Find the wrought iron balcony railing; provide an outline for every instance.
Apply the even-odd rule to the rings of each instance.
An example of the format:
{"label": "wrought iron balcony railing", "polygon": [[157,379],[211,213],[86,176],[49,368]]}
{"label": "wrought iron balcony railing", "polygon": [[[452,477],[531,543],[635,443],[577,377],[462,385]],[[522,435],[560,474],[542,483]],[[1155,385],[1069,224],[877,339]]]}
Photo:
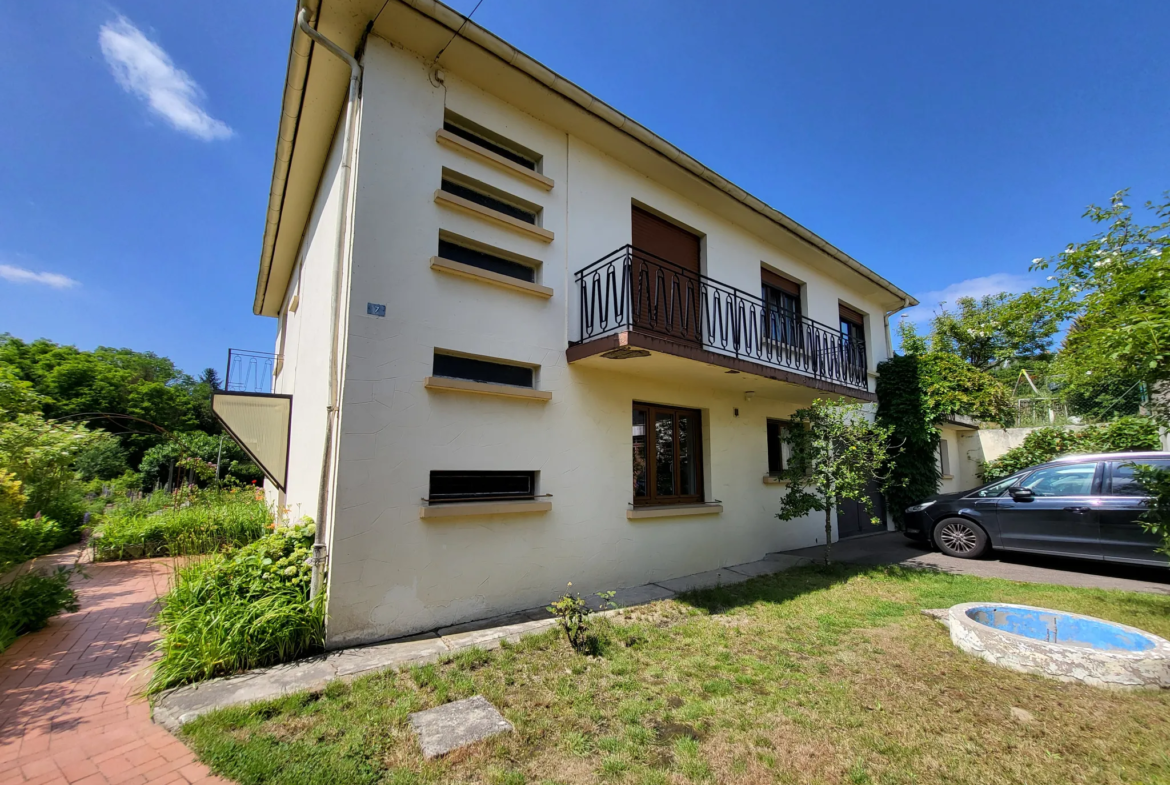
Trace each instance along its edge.
{"label": "wrought iron balcony railing", "polygon": [[707,350],[861,389],[868,388],[867,363],[864,342],[847,338],[841,332],[796,313],[765,304],[761,298],[627,245],[580,270],[575,276],[580,302],[578,343],[629,330],[651,333]]}
{"label": "wrought iron balcony railing", "polygon": [[279,356],[271,353],[233,349],[229,349],[227,372],[225,376],[224,389],[230,392],[270,393],[274,392],[274,382]]}

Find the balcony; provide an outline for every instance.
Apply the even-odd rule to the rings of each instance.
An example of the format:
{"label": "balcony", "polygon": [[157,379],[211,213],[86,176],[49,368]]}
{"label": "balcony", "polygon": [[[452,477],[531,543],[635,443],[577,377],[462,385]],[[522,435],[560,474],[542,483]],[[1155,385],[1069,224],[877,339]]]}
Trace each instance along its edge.
{"label": "balcony", "polygon": [[273,393],[275,376],[278,371],[281,358],[277,354],[235,349],[229,349],[227,372],[224,381],[224,390],[230,392],[261,393]]}
{"label": "balcony", "polygon": [[579,300],[578,339],[570,344],[568,355],[570,362],[598,354],[615,359],[646,355],[652,350],[697,360],[742,373],[749,373],[870,401],[865,343],[847,338],[841,332],[798,314],[767,306],[761,298],[627,245],[582,269],[575,276]]}

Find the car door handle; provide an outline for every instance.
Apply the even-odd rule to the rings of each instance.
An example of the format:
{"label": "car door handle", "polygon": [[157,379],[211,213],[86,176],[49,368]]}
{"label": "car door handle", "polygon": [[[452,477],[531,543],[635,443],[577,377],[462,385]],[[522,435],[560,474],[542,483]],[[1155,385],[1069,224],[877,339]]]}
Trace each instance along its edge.
{"label": "car door handle", "polygon": [[1089,512],[1093,508],[1081,506],[1070,506],[1063,508],[1065,512],[1066,511],[1082,514]]}

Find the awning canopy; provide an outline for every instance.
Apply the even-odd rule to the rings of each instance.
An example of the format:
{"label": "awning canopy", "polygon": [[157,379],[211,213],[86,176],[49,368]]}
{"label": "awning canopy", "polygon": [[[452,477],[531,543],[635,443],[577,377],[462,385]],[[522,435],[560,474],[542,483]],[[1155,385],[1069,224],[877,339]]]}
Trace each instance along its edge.
{"label": "awning canopy", "polygon": [[286,490],[292,395],[230,392],[213,392],[211,404],[213,413],[231,436],[262,470],[267,478],[282,491]]}

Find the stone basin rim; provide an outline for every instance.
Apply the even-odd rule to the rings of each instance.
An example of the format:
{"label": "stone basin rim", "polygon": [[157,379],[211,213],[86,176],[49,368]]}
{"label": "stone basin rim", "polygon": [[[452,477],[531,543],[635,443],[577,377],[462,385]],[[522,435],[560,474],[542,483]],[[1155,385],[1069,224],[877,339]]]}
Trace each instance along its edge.
{"label": "stone basin rim", "polygon": [[[1098,687],[1124,690],[1154,688],[1170,689],[1170,641],[1148,631],[1098,617],[1021,604],[985,602],[955,604],[945,612],[952,642],[960,649],[996,665],[1021,672]],[[1060,615],[1109,625],[1152,642],[1154,646],[1142,650],[1102,649],[1075,644],[1047,641],[997,628],[980,622],[967,615],[969,610],[990,608]]]}
{"label": "stone basin rim", "polygon": [[1170,641],[1148,631],[1118,622],[1089,615],[1043,607],[1012,603],[982,602],[970,602],[956,605],[948,609],[949,622],[957,621],[965,626],[973,625],[978,628],[981,635],[994,635],[1010,640],[1026,641],[1047,648],[1052,648],[1085,651],[1085,648],[1074,643],[1054,642],[1040,640],[990,626],[977,621],[968,615],[969,611],[987,608],[1004,608],[1045,613],[1073,617],[1116,627],[1126,632],[1146,639],[1153,643],[1153,648],[1135,651],[1119,649],[1104,650],[1098,649],[1092,650],[1114,656],[1161,657],[1170,658]]}

